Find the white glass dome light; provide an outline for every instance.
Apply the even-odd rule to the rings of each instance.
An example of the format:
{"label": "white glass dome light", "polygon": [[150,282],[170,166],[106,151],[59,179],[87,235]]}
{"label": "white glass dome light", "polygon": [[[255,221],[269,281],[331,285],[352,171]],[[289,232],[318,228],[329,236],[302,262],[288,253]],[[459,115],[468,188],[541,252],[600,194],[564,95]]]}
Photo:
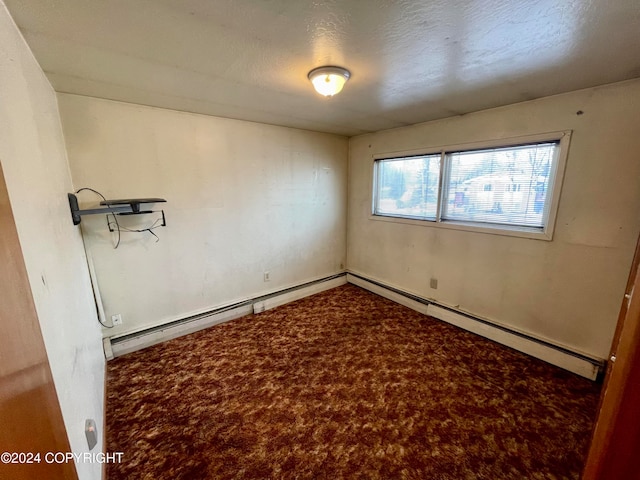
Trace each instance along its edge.
{"label": "white glass dome light", "polygon": [[350,77],[350,72],[344,68],[333,66],[325,66],[314,69],[308,73],[308,77],[312,83],[316,91],[322,95],[327,96],[333,96],[340,92],[346,82]]}

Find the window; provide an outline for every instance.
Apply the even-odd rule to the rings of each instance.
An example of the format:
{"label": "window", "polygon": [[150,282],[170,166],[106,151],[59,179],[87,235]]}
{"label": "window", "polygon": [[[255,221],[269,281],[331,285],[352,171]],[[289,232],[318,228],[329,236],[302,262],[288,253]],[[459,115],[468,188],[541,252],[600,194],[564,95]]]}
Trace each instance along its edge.
{"label": "window", "polygon": [[565,158],[569,131],[550,135],[546,138],[501,145],[488,145],[469,148],[446,148],[437,153],[377,158],[374,164],[373,215],[380,218],[418,220],[450,228],[479,230],[523,236],[551,238]]}
{"label": "window", "polygon": [[433,220],[437,218],[438,190],[440,174],[440,154],[433,155],[388,159],[379,161],[377,167],[377,177],[376,214]]}

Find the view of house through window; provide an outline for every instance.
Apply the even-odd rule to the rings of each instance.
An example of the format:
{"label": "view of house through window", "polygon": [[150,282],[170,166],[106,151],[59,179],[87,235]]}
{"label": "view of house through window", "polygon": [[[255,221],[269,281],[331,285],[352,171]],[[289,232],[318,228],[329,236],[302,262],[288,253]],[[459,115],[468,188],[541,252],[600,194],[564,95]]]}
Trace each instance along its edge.
{"label": "view of house through window", "polygon": [[380,159],[375,161],[374,215],[398,217],[439,222],[459,222],[504,228],[544,229],[548,216],[553,177],[560,147],[559,141],[486,149],[458,151],[446,151],[437,154]]}

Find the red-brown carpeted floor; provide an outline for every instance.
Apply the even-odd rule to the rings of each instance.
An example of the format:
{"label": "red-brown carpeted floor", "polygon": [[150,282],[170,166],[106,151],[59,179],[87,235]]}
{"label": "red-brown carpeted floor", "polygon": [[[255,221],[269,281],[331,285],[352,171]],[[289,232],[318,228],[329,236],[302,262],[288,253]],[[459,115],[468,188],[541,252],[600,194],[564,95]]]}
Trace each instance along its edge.
{"label": "red-brown carpeted floor", "polygon": [[124,452],[123,462],[108,466],[108,479],[465,479],[578,479],[582,467],[598,402],[599,386],[585,379],[413,311],[349,284],[257,315],[252,315],[131,354],[108,363],[107,406],[107,452]]}

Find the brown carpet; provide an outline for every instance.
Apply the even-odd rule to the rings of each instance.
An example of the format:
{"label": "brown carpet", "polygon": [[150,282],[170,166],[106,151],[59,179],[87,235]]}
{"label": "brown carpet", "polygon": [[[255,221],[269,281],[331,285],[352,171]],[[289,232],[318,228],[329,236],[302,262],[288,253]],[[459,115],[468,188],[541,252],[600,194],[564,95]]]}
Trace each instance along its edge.
{"label": "brown carpet", "polygon": [[578,479],[585,456],[600,389],[592,382],[416,312],[349,284],[257,315],[252,315],[118,358],[108,363],[107,452],[124,451],[123,463],[108,465],[108,479]]}

